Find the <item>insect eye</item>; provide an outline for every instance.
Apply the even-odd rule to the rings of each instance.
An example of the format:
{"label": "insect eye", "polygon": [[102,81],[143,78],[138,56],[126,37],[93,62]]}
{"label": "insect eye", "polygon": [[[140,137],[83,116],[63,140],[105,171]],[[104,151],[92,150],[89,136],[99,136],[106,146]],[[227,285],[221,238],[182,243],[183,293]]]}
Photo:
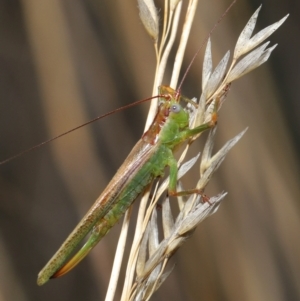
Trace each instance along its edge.
{"label": "insect eye", "polygon": [[181,106],[178,104],[173,104],[170,109],[171,112],[175,113],[179,113],[181,110]]}

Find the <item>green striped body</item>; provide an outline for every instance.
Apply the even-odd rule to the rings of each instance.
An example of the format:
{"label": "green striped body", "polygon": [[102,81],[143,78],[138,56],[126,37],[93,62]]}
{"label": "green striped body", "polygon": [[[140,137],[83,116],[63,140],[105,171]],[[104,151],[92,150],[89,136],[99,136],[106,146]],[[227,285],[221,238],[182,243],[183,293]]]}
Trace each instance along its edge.
{"label": "green striped body", "polygon": [[[173,155],[174,149],[179,145],[190,137],[210,127],[210,124],[205,124],[194,129],[189,129],[188,125],[189,121],[189,115],[178,103],[179,95],[173,90],[173,94],[166,95],[161,99],[162,103],[159,107],[158,112],[151,126],[134,147],[109,184],[99,197],[94,204],[63,244],[38,275],[38,284],[42,285],[51,278],[62,276],[78,264],[110,229],[114,226],[137,197],[152,180],[163,175],[166,166],[170,166],[170,177],[169,192],[176,193],[177,173],[177,163]],[[83,239],[87,236],[90,231],[91,234],[87,242],[78,252],[74,257],[67,261],[70,255]]]}

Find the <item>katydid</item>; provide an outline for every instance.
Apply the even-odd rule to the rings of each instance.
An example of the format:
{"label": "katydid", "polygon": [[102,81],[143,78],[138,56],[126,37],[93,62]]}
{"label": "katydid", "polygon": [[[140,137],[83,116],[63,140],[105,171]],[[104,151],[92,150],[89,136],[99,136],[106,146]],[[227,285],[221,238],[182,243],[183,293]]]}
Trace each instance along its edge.
{"label": "katydid", "polygon": [[[160,89],[160,104],[156,115],[152,124],[149,129],[136,144],[109,184],[63,244],[38,275],[37,285],[42,285],[52,278],[60,277],[76,266],[107,233],[118,221],[129,207],[150,182],[156,178],[162,176],[166,167],[170,170],[168,191],[169,195],[173,196],[196,193],[202,193],[196,189],[178,192],[176,191],[177,179],[177,162],[174,157],[173,153],[177,147],[190,138],[214,126],[217,120],[217,102],[210,121],[192,129],[189,126],[189,114],[179,103],[182,98],[179,92],[163,85]],[[91,231],[90,236],[84,246],[69,260],[71,254],[78,245]]]}

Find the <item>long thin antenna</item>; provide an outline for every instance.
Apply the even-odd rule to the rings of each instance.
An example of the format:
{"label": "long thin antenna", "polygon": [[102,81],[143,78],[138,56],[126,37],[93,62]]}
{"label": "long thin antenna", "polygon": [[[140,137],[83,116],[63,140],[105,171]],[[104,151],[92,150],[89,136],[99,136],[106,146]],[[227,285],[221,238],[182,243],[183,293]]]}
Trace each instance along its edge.
{"label": "long thin antenna", "polygon": [[[53,138],[47,140],[30,148],[23,151],[7,159],[0,162],[0,165],[7,163],[31,151],[39,148],[51,142],[85,126],[98,120],[108,116],[112,114],[134,106],[152,99],[159,97],[160,96],[152,96],[154,97],[147,98],[116,109],[105,114],[97,117],[87,122],[69,130]],[[210,31],[193,57],[185,73],[184,74],[182,79],[177,89],[178,94],[188,73],[191,67],[200,51],[208,40],[211,35],[218,25],[220,24],[231,8],[236,2],[236,0],[234,0],[218,20]]]}
{"label": "long thin antenna", "polygon": [[98,120],[123,110],[134,106],[150,100],[161,96],[158,95],[154,96],[141,100],[135,102],[121,107],[97,117],[89,121],[69,130],[57,136],[47,140],[43,142],[21,152],[7,159],[0,162],[0,165],[7,163],[31,151],[39,148],[57,139],[83,127]]}
{"label": "long thin antenna", "polygon": [[227,14],[230,10],[232,6],[236,3],[236,0],[234,0],[221,16],[210,31],[207,36],[203,41],[201,45],[193,57],[186,70],[179,85],[177,89],[177,91],[180,91],[183,83],[191,67],[200,51],[207,42],[213,32],[222,21],[223,19]]}

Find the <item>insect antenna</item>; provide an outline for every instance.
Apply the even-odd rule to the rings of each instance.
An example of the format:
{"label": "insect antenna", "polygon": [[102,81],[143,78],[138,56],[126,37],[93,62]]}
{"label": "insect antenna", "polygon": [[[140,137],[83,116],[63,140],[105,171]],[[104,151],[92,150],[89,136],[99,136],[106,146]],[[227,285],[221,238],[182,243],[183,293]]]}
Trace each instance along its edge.
{"label": "insect antenna", "polygon": [[227,14],[230,10],[232,6],[236,3],[236,0],[234,0],[230,5],[224,12],[218,20],[210,31],[207,36],[203,41],[201,45],[193,57],[186,70],[182,78],[176,91],[177,91],[177,94],[180,94],[181,88],[186,77],[191,67],[200,51],[204,46],[207,42],[214,31],[217,27],[222,21],[223,19]]}
{"label": "insect antenna", "polygon": [[0,165],[2,165],[11,161],[25,154],[41,147],[53,141],[66,135],[83,127],[96,121],[113,114],[120,111],[127,109],[142,103],[156,98],[161,97],[161,95],[156,95],[151,97],[137,101],[132,103],[118,108],[114,110],[97,117],[91,120],[71,129],[65,132],[36,145],[20,152],[19,153],[8,158],[2,161],[0,161]]}

